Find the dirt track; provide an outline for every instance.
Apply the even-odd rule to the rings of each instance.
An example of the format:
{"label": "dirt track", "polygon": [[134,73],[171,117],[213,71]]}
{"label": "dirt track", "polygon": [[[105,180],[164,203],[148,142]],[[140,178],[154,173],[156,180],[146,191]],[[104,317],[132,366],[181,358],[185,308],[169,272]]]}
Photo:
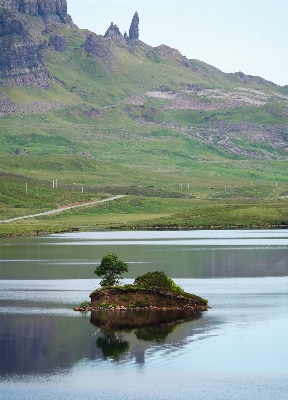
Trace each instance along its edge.
{"label": "dirt track", "polygon": [[12,222],[17,220],[26,219],[42,216],[54,214],[67,210],[79,207],[82,207],[96,204],[108,202],[120,198],[124,197],[126,195],[118,195],[102,200],[100,200],[91,202],[83,203],[75,205],[63,207],[57,208],[59,209],[52,210],[45,212],[24,216],[14,218],[6,220],[0,221],[0,223],[7,223]]}

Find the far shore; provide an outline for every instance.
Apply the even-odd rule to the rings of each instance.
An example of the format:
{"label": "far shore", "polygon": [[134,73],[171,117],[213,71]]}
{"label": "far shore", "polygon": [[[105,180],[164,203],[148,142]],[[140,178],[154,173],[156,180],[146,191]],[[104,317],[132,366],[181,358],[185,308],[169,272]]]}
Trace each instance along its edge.
{"label": "far shore", "polygon": [[0,233],[0,238],[25,237],[33,237],[54,234],[61,234],[77,232],[88,232],[121,231],[177,231],[200,230],[254,230],[263,229],[267,230],[272,229],[288,229],[288,225],[278,225],[256,225],[246,226],[242,225],[224,226],[179,226],[175,225],[167,226],[159,226],[161,225],[153,226],[134,226],[114,226],[103,228],[87,229],[79,227],[65,228],[41,230],[22,231],[17,232],[13,233]]}

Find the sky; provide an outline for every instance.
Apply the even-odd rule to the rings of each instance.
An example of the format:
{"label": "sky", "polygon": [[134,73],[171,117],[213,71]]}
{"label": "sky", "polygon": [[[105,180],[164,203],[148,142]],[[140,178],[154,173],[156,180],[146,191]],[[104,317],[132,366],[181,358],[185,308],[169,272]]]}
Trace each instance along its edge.
{"label": "sky", "polygon": [[188,58],[201,60],[220,69],[224,72],[235,72],[240,71],[246,74],[259,76],[280,85],[288,85],[288,0],[277,1],[263,0],[222,1],[216,0],[190,0],[182,1],[168,0],[164,1],[158,0],[67,0],[69,13],[79,28],[87,29],[98,34],[104,35],[111,22],[117,25],[122,33],[129,30],[130,24],[135,11],[139,13],[139,39],[152,46],[164,44],[177,49]]}

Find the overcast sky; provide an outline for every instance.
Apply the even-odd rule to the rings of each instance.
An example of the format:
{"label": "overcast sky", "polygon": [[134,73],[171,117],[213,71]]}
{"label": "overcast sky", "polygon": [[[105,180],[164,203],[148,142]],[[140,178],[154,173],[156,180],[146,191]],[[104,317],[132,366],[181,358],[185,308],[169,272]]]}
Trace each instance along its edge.
{"label": "overcast sky", "polygon": [[138,11],[140,22],[139,28],[140,34],[139,39],[152,46],[163,44],[176,48],[184,55],[191,59],[198,59],[219,68],[225,72],[232,72],[241,71],[247,74],[260,76],[281,85],[288,85],[288,0],[277,1],[251,0],[233,1],[206,0],[196,1],[192,0],[182,1],[168,0],[164,1],[158,0],[110,0],[68,0],[68,11],[79,28],[86,28],[98,34],[104,34],[111,22],[117,24],[121,32],[128,31],[134,12]]}

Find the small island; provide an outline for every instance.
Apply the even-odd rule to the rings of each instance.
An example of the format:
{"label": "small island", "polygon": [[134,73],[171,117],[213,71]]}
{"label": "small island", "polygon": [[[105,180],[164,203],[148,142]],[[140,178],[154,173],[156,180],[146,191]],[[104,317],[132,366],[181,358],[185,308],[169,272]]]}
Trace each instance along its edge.
{"label": "small island", "polygon": [[119,260],[115,254],[108,254],[103,257],[100,265],[95,269],[94,273],[99,276],[104,276],[100,283],[101,287],[90,294],[90,302],[84,302],[78,307],[74,308],[75,311],[115,311],[148,310],[162,310],[169,311],[186,310],[195,314],[208,310],[208,301],[200,297],[193,294],[187,293],[162,272],[157,271],[153,272],[149,272],[136,278],[133,284],[120,285],[121,274],[128,271],[128,264]]}

